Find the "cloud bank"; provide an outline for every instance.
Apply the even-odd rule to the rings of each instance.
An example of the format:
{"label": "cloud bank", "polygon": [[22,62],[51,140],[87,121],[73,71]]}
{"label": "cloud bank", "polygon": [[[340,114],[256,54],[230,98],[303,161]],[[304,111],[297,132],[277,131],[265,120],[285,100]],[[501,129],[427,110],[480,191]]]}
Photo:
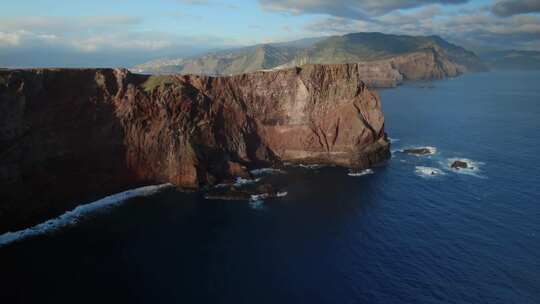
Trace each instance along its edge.
{"label": "cloud bank", "polygon": [[532,13],[536,13],[540,12],[540,0],[501,0],[497,1],[493,7],[493,11],[496,15],[505,17],[520,14]]}
{"label": "cloud bank", "polygon": [[[247,41],[263,43],[366,31],[374,31],[386,33],[418,35],[437,35],[474,50],[495,49],[517,49],[540,50],[540,0],[495,0],[487,3],[473,0],[258,0],[259,5],[249,8],[216,0],[169,0],[183,8],[191,7],[200,15],[225,8],[232,10],[239,16],[238,23],[231,33],[235,37],[235,29],[245,33],[246,37],[238,37],[245,42],[232,41],[214,34],[215,28],[207,26],[207,35],[192,35],[189,30],[196,26],[198,33],[204,32],[205,25],[200,23],[202,17],[190,18],[190,10],[167,11],[158,16],[144,14],[144,18],[129,15],[130,10],[126,8],[126,15],[89,16],[85,17],[21,16],[0,18],[0,67],[59,66],[130,66],[161,57],[183,57],[193,55],[212,49],[226,48],[243,44]],[[267,24],[263,18],[255,20],[249,16],[256,9],[258,13],[280,17],[279,22]],[[273,36],[248,33],[245,29],[264,31],[270,26],[276,27],[279,33]],[[159,18],[170,18],[175,17],[175,24],[168,24]]]}
{"label": "cloud bank", "polygon": [[218,37],[210,36],[199,36],[179,35],[144,29],[142,18],[127,16],[95,16],[79,18],[65,17],[52,17],[31,16],[27,17],[7,18],[0,19],[0,67],[61,66],[131,66],[158,57],[173,55],[189,56],[211,48],[220,47],[231,43]]}

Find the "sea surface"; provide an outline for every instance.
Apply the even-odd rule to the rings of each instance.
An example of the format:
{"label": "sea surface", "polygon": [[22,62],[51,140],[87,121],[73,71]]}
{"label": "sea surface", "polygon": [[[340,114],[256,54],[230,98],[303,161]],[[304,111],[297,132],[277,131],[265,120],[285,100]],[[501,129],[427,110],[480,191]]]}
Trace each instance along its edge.
{"label": "sea surface", "polygon": [[[130,199],[121,204],[77,218],[77,222],[47,233],[35,235],[0,247],[0,303],[391,303],[506,303],[540,304],[540,72],[494,72],[467,75],[458,78],[430,83],[409,83],[398,88],[381,91],[387,131],[392,140],[393,159],[363,176],[349,176],[347,170],[335,167],[321,168],[292,167],[272,177],[286,185],[287,195],[278,199],[243,201],[207,201],[198,193],[181,193],[168,189],[151,196]],[[432,155],[414,156],[400,152],[403,148],[431,146]],[[455,171],[448,164],[455,159],[467,160],[475,169]]]}

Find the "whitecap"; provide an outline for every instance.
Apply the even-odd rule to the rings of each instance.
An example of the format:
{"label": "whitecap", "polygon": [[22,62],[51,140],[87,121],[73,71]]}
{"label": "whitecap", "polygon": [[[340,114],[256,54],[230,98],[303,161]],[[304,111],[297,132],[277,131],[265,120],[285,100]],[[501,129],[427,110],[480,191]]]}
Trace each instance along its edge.
{"label": "whitecap", "polygon": [[348,174],[349,176],[356,177],[367,175],[373,174],[375,172],[371,169],[367,169],[360,171],[356,172],[350,171]]}
{"label": "whitecap", "polygon": [[394,138],[388,137],[388,139],[390,143],[394,143],[400,141],[400,139],[396,139]]}
{"label": "whitecap", "polygon": [[268,198],[270,194],[266,193],[262,193],[262,194],[252,194],[249,200],[249,204],[252,209],[262,209],[264,206],[264,199]]}
{"label": "whitecap", "polygon": [[432,177],[442,175],[446,174],[441,170],[437,168],[431,167],[420,166],[416,166],[415,169],[416,174],[423,177]]}
{"label": "whitecap", "polygon": [[252,179],[247,178],[237,177],[234,182],[233,185],[239,187],[245,185],[256,183],[260,181],[262,179],[258,178]]}
{"label": "whitecap", "polygon": [[264,193],[260,194],[255,194],[251,195],[250,200],[251,201],[256,201],[263,200],[269,197],[269,194],[267,193]]}
{"label": "whitecap", "polygon": [[143,197],[152,195],[166,188],[172,187],[171,183],[159,185],[147,186],[129,190],[115,194],[87,204],[81,205],[72,210],[65,213],[56,218],[49,220],[45,222],[29,228],[13,232],[8,232],[0,235],[0,247],[7,245],[11,243],[23,240],[30,237],[41,235],[61,229],[78,223],[86,216],[104,209],[115,207],[130,199],[137,197]]}
{"label": "whitecap", "polygon": [[276,193],[276,197],[284,197],[288,195],[288,192],[286,191],[281,191]]}
{"label": "whitecap", "polygon": [[297,166],[307,169],[319,169],[323,167],[324,167],[324,165],[318,164],[300,164]]}
{"label": "whitecap", "polygon": [[430,151],[430,155],[433,155],[437,153],[437,148],[432,146],[426,146],[425,148],[429,150]]}
{"label": "whitecap", "polygon": [[251,174],[255,176],[261,176],[277,174],[281,174],[286,173],[282,170],[273,168],[261,168],[259,169],[255,169],[250,171]]}

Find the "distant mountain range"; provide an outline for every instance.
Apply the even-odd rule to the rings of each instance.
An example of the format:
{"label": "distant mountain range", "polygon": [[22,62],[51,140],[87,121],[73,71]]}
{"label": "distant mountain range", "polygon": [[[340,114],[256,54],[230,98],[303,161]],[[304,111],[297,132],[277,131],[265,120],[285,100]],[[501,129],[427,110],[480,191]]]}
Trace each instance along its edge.
{"label": "distant mountain range", "polygon": [[[437,36],[419,36],[393,35],[378,33],[354,33],[341,36],[303,39],[286,43],[264,44],[229,50],[208,53],[198,57],[190,58],[161,59],[135,66],[132,70],[139,73],[162,74],[178,73],[183,74],[230,75],[269,69],[286,68],[308,64],[315,64],[360,63],[364,64],[374,62],[387,66],[393,62],[383,62],[403,56],[409,57],[413,54],[431,54],[425,58],[436,58],[440,61],[432,66],[451,66],[452,72],[445,76],[454,76],[454,69],[458,74],[467,71],[476,71],[483,70],[487,68],[474,53],[456,45],[452,44]],[[421,73],[420,79],[427,78],[429,73]],[[412,78],[405,75],[401,76],[405,79]]]}
{"label": "distant mountain range", "polygon": [[536,51],[505,50],[507,51],[495,51],[483,53],[481,55],[482,60],[492,69],[515,70],[540,70],[540,52]]}

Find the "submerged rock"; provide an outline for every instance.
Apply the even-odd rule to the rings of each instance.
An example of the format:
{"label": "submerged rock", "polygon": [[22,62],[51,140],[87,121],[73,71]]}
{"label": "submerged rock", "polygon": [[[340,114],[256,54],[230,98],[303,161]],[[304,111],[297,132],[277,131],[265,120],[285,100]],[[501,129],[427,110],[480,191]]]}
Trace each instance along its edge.
{"label": "submerged rock", "polygon": [[249,200],[257,200],[262,199],[282,197],[287,192],[282,189],[278,189],[270,183],[265,183],[252,187],[240,187],[231,185],[230,187],[222,187],[217,189],[215,188],[209,191],[204,195],[205,199],[216,200],[238,200],[242,201]]}
{"label": "submerged rock", "polygon": [[403,150],[403,152],[408,154],[415,155],[429,155],[434,153],[432,149],[428,148],[413,148],[411,149],[407,149]]}
{"label": "submerged rock", "polygon": [[458,170],[461,169],[470,169],[473,167],[470,167],[468,163],[464,161],[459,160],[455,160],[451,165],[451,168],[454,169]]}

